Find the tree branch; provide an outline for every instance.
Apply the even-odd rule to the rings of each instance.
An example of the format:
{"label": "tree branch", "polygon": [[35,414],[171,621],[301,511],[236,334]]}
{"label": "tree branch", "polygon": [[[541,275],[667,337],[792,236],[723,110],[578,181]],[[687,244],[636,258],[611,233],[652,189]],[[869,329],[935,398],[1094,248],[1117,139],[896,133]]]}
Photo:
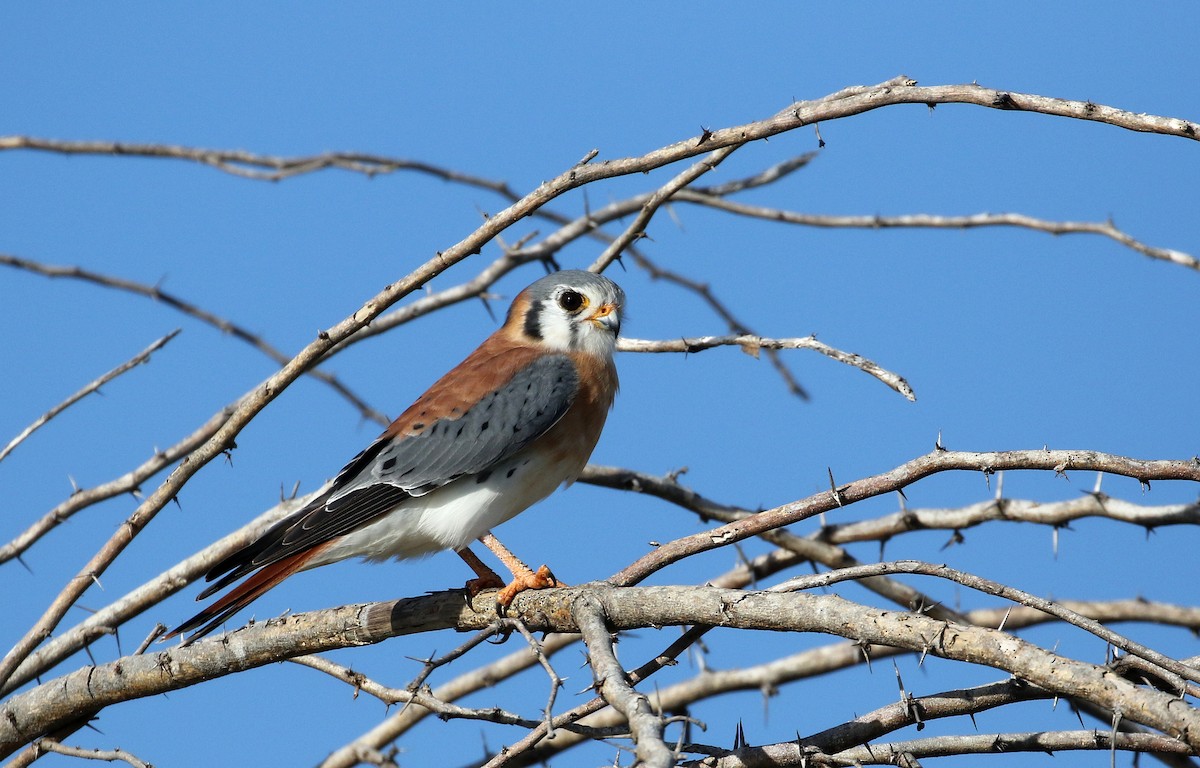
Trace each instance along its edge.
{"label": "tree branch", "polygon": [[883,229],[889,228],[966,229],[989,227],[1017,227],[1055,235],[1072,234],[1093,234],[1106,237],[1147,257],[1175,264],[1200,272],[1200,259],[1181,251],[1147,245],[1116,227],[1113,222],[1050,221],[1018,213],[982,213],[960,216],[941,216],[929,214],[914,214],[894,216],[831,215],[796,212],[735,202],[692,190],[682,190],[674,196],[676,201],[694,203],[738,215],[803,226],[827,228]]}
{"label": "tree branch", "polygon": [[[598,602],[613,630],[697,624],[774,631],[818,632],[1001,669],[1059,695],[1080,698],[1123,713],[1127,718],[1185,740],[1194,749],[1200,749],[1200,713],[1171,694],[1139,687],[1095,665],[1068,659],[997,630],[941,621],[915,614],[858,606],[834,595],[787,594],[694,587],[613,588],[590,586],[521,593],[511,608],[532,631],[573,632],[581,629],[571,613],[581,595]],[[493,593],[483,593],[472,606],[464,605],[459,591],[428,596],[299,614],[261,623],[212,639],[150,655],[124,657],[111,663],[81,669],[10,698],[0,708],[0,757],[79,716],[124,701],[153,695],[304,654],[381,642],[388,637],[441,628],[479,630],[495,620]]]}
{"label": "tree branch", "polygon": [[709,336],[658,341],[627,338],[621,338],[618,343],[618,349],[625,352],[654,353],[670,352],[681,353],[691,353],[723,346],[739,346],[748,354],[756,357],[759,349],[812,349],[833,359],[859,369],[877,379],[910,401],[915,401],[916,397],[911,387],[903,377],[885,369],[868,359],[856,354],[844,352],[818,341],[813,336],[801,338],[773,339],[754,335],[730,335],[726,336]]}
{"label": "tree branch", "polygon": [[571,612],[589,652],[589,663],[593,671],[594,687],[604,700],[621,714],[629,726],[632,737],[635,742],[638,761],[649,768],[671,768],[675,763],[674,755],[663,740],[663,719],[651,709],[648,699],[630,685],[627,674],[615,656],[612,638],[606,625],[604,611],[600,602],[584,592],[572,602]]}
{"label": "tree branch", "polygon": [[[60,413],[88,395],[99,391],[102,386],[130,370],[148,361],[153,353],[160,349],[181,332],[177,329],[160,338],[132,358],[94,380],[48,411],[23,430],[0,451],[0,461],[7,457],[16,447],[33,433]],[[3,553],[0,553],[0,563],[4,560]]]}
{"label": "tree branch", "polygon": [[651,574],[686,557],[723,546],[875,496],[900,490],[921,479],[940,472],[952,470],[978,471],[988,476],[1003,470],[1049,470],[1062,475],[1071,470],[1098,471],[1135,478],[1144,484],[1154,480],[1183,480],[1200,481],[1200,459],[1147,461],[1092,451],[1057,450],[1033,450],[979,453],[938,450],[908,462],[886,473],[867,478],[735,521],[711,530],[678,539],[656,549],[616,574],[610,581],[621,586],[636,584]]}

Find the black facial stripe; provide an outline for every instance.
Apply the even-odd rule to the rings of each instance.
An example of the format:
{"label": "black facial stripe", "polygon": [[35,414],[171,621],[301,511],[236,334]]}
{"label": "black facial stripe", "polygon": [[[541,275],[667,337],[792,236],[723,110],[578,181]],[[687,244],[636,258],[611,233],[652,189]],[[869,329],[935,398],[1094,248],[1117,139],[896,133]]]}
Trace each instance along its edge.
{"label": "black facial stripe", "polygon": [[531,338],[536,340],[540,340],[543,338],[540,326],[539,317],[542,307],[543,302],[539,301],[533,301],[526,313],[524,320],[524,330],[526,335]]}

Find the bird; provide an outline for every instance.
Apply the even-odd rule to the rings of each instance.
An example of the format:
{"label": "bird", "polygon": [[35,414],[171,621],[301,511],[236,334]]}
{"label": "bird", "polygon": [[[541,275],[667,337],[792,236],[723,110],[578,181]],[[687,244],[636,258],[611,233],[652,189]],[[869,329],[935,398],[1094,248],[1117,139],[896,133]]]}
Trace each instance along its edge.
{"label": "bird", "polygon": [[[187,644],[207,634],[294,573],[357,557],[370,561],[417,558],[450,548],[460,555],[476,576],[465,584],[470,596],[498,587],[497,604],[506,608],[520,591],[561,585],[545,565],[534,571],[509,551],[490,531],[578,477],[598,441],[619,386],[613,358],[625,300],[624,290],[605,276],[581,270],[561,270],[538,279],[515,296],[502,326],[423,394],[341,470],[326,489],[300,509],[278,521],[250,543],[216,563],[204,576],[211,584],[195,598],[201,601],[242,580],[237,586],[163,637],[184,636]],[[513,576],[508,584],[468,548],[476,539],[492,551]]]}

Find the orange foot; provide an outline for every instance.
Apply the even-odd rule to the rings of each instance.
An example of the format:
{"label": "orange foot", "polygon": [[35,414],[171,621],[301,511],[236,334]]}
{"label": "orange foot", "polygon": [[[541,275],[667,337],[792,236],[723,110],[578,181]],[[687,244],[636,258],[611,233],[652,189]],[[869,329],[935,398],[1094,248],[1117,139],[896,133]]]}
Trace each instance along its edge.
{"label": "orange foot", "polygon": [[558,580],[546,565],[542,565],[536,572],[526,569],[514,571],[514,579],[497,594],[497,604],[504,608],[508,607],[519,593],[528,589],[543,589],[553,587],[566,587],[567,585]]}

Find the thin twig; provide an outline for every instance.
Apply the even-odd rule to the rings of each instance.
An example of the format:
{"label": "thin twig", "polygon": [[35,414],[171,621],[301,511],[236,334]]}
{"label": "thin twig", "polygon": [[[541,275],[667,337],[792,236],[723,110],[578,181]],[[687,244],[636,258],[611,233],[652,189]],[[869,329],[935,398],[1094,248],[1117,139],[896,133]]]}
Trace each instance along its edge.
{"label": "thin twig", "polygon": [[33,743],[33,748],[38,751],[51,752],[71,757],[111,762],[119,761],[127,763],[135,768],[153,768],[150,764],[141,760],[127,752],[120,749],[109,750],[87,749],[63,744],[49,737],[42,737]]}
{"label": "thin twig", "polygon": [[[317,670],[348,683],[354,688],[355,696],[362,691],[388,704],[402,703],[415,705],[429,710],[444,719],[460,719],[477,720],[529,728],[535,727],[543,721],[523,717],[498,707],[472,708],[461,707],[438,699],[426,690],[413,690],[389,687],[373,680],[349,668],[318,655],[309,655],[292,658],[288,661]],[[594,738],[602,738],[611,735],[611,729],[597,729],[579,726],[568,726],[572,731]]]}
{"label": "thin twig", "polygon": [[[257,334],[240,325],[221,317],[157,286],[100,273],[77,266],[50,265],[6,254],[0,254],[0,264],[48,277],[73,279],[150,298],[246,343],[264,354],[279,365],[285,365],[291,358]],[[307,370],[306,374],[328,385],[355,408],[364,419],[386,426],[390,421],[384,414],[373,408],[360,396],[355,393],[334,374],[316,368]]]}
{"label": "thin twig", "polygon": [[690,184],[702,175],[711,171],[743,144],[737,143],[718,149],[690,166],[663,185],[646,199],[634,220],[625,229],[601,254],[588,269],[594,272],[601,272],[620,256],[626,248],[640,238],[645,236],[645,228],[659,208],[677,192]]}
{"label": "thin twig", "polygon": [[[738,335],[757,335],[752,329],[736,317],[728,307],[716,297],[709,285],[692,279],[672,270],[666,269],[636,251],[631,251],[630,255],[638,266],[646,270],[652,280],[663,280],[678,286],[697,295],[720,317],[724,320],[732,333]],[[763,349],[768,360],[784,381],[785,385],[790,393],[804,400],[809,400],[809,394],[800,384],[786,365],[777,348],[767,347]],[[722,185],[722,189],[733,186],[744,185],[738,188],[749,188],[748,180],[737,180],[729,185]]]}
{"label": "thin twig", "polygon": [[424,162],[357,152],[329,152],[311,156],[285,157],[258,154],[237,150],[212,149],[160,144],[144,144],[109,141],[70,141],[23,136],[0,137],[0,150],[38,150],[70,155],[125,156],[182,160],[205,165],[236,176],[255,180],[276,181],[328,169],[338,169],[365,175],[369,177],[401,171],[413,171],[444,180],[489,190],[515,201],[519,196],[505,183],[461,172]]}
{"label": "thin twig", "polygon": [[[457,677],[431,692],[435,699],[442,701],[453,701],[509,678],[531,667],[540,661],[528,646],[516,652]],[[334,751],[320,764],[319,768],[350,768],[358,762],[356,756],[362,748],[378,750],[405,733],[432,712],[420,707],[409,707],[376,725],[353,741]],[[580,637],[576,634],[552,634],[541,643],[542,655],[548,657],[577,642]],[[546,728],[544,720],[538,728]]]}
{"label": "thin twig", "polygon": [[215,434],[228,416],[228,411],[222,411],[212,417],[197,430],[172,446],[160,451],[126,474],[99,485],[83,489],[76,489],[69,497],[49,511],[10,541],[0,547],[0,563],[18,557],[48,532],[81,510],[99,502],[125,494],[138,492],[142,484],[171,464],[180,460],[202,445]]}
{"label": "thin twig", "polygon": [[811,227],[842,229],[924,228],[929,229],[967,229],[989,227],[1016,227],[1055,235],[1074,234],[1092,234],[1106,237],[1147,257],[1175,264],[1196,271],[1200,271],[1200,259],[1179,250],[1151,246],[1138,240],[1117,227],[1112,220],[1100,222],[1047,220],[1018,213],[981,213],[958,216],[941,216],[929,214],[913,214],[892,216],[870,215],[834,215],[797,212],[736,202],[694,190],[682,190],[674,196],[676,201],[702,205],[736,215]]}
{"label": "thin twig", "polygon": [[0,451],[0,461],[7,457],[18,445],[60,413],[88,395],[99,391],[102,386],[128,371],[148,361],[153,353],[160,349],[181,332],[179,328],[156,340],[156,341],[129,360],[104,374],[70,396],[37,419],[23,430]]}
{"label": "thin twig", "polygon": [[813,337],[774,339],[752,335],[730,335],[684,338],[673,340],[646,340],[630,338],[620,338],[617,349],[624,352],[653,353],[672,352],[692,353],[722,346],[740,346],[747,354],[756,355],[759,349],[809,349],[817,351],[833,359],[859,369],[877,379],[910,401],[915,401],[916,397],[911,387],[903,377],[878,365],[872,361],[859,355],[842,351],[818,341]]}

